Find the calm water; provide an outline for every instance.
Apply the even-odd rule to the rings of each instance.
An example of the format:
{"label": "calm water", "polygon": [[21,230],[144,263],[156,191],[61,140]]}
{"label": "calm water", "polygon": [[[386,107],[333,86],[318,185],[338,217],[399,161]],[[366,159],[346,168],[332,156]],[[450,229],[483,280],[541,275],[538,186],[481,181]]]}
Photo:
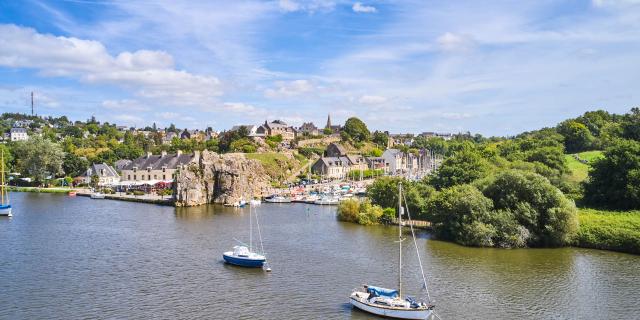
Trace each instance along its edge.
{"label": "calm water", "polygon": [[[270,257],[273,273],[222,264],[221,253],[235,245],[233,238],[248,239],[248,209],[236,209],[213,206],[181,209],[151,205],[44,194],[13,193],[14,217],[0,219],[0,319],[152,318],[165,319],[370,319],[368,315],[352,309],[347,303],[350,290],[365,283],[394,287],[396,282],[395,266],[397,257],[394,227],[365,227],[336,221],[334,208],[316,206],[264,204],[258,209],[262,223],[265,249]],[[503,250],[466,248],[448,243],[430,240],[425,233],[418,240],[433,297],[439,314],[446,319],[640,319],[640,257],[604,251],[576,249]],[[419,276],[413,247],[407,245],[406,292],[420,293]]]}

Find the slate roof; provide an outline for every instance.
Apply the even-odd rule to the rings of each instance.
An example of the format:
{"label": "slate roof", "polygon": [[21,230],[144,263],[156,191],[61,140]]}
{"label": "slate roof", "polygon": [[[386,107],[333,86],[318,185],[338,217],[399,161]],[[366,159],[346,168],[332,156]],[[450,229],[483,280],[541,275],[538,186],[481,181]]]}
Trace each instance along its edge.
{"label": "slate roof", "polygon": [[102,177],[119,177],[118,173],[116,171],[114,168],[104,163],[99,164],[98,163],[91,165],[84,175],[86,177],[93,176],[94,174],[99,176]]}
{"label": "slate roof", "polygon": [[173,155],[169,154],[164,156],[160,155],[143,156],[134,160],[123,168],[122,170],[133,170],[134,166],[140,170],[146,170],[149,166],[153,170],[160,170],[164,167],[171,169],[176,169],[180,165],[188,163],[193,159],[194,155],[192,154],[181,154],[179,155],[175,154]]}

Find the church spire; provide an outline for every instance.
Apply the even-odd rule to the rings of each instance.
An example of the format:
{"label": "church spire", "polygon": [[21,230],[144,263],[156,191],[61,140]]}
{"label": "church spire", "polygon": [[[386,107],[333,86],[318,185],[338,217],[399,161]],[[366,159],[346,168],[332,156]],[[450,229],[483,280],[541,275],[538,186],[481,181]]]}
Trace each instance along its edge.
{"label": "church spire", "polygon": [[327,123],[325,127],[326,128],[331,129],[331,123],[330,114],[328,114]]}

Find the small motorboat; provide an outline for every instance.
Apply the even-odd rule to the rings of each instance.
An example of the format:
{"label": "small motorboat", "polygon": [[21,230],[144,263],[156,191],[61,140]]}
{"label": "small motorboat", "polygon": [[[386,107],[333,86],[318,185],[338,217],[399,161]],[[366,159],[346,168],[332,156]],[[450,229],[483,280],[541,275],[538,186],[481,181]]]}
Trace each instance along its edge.
{"label": "small motorboat", "polygon": [[90,196],[91,199],[105,199],[105,195],[101,193],[92,193]]}
{"label": "small motorboat", "polygon": [[248,267],[263,267],[266,260],[265,256],[250,251],[248,247],[243,245],[233,246],[233,251],[223,252],[223,258],[227,263],[239,266]]}
{"label": "small motorboat", "polygon": [[265,197],[265,202],[274,203],[290,203],[292,202],[290,198],[285,197],[281,196],[272,196],[274,197],[266,198]]}
{"label": "small motorboat", "polygon": [[261,200],[257,199],[251,199],[249,202],[250,205],[254,206],[261,205]]}
{"label": "small motorboat", "polygon": [[339,199],[334,197],[322,197],[320,198],[314,202],[314,204],[321,205],[338,205],[339,203]]}
{"label": "small motorboat", "polygon": [[73,197],[74,197],[78,194],[77,193],[76,191],[69,191],[68,194],[68,196]]}

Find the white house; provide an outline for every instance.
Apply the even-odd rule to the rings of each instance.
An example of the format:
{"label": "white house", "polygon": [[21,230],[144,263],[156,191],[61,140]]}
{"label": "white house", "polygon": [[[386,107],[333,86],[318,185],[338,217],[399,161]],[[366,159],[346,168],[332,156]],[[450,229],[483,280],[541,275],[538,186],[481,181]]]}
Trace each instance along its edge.
{"label": "white house", "polygon": [[27,128],[17,127],[15,127],[10,130],[10,137],[11,141],[23,141],[28,140]]}
{"label": "white house", "polygon": [[97,175],[99,179],[98,186],[109,186],[117,184],[120,180],[120,177],[114,168],[104,163],[100,164],[94,164],[89,167],[83,176],[84,182],[90,185],[92,176]]}

